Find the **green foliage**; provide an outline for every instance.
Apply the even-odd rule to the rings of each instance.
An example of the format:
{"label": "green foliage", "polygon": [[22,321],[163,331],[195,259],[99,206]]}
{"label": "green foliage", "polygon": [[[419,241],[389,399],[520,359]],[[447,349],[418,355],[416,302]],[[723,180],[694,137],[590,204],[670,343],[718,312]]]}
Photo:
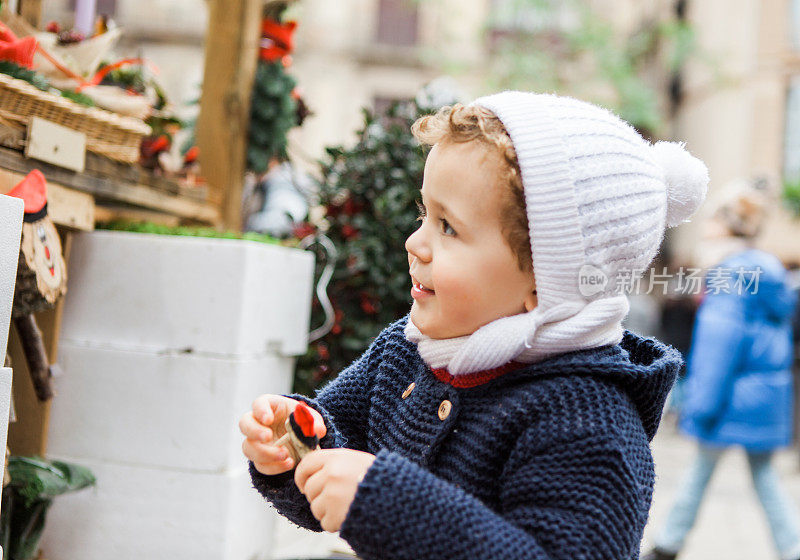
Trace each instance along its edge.
{"label": "green foliage", "polygon": [[284,66],[280,61],[269,63],[259,59],[256,72],[251,105],[251,116],[247,154],[247,168],[259,174],[267,170],[271,159],[276,158],[282,160],[287,159],[287,132],[297,124],[297,101],[291,96],[296,84],[295,79],[286,73]]}
{"label": "green foliage", "polygon": [[[125,90],[129,90],[141,95],[145,94],[150,87],[156,96],[156,102],[154,106],[155,110],[162,110],[167,104],[167,99],[165,91],[152,76],[146,72],[145,65],[141,64],[132,64],[119,67],[112,70],[104,77],[101,83],[104,85],[114,85]],[[98,69],[101,70],[110,63],[104,61]]]}
{"label": "green foliage", "polygon": [[783,199],[785,203],[797,217],[800,217],[800,180],[795,181],[785,181],[782,195],[783,193]]}
{"label": "green foliage", "polygon": [[672,77],[696,51],[696,42],[693,30],[685,21],[674,20],[646,22],[628,36],[621,35],[606,17],[599,13],[584,0],[508,0],[501,3],[502,10],[490,18],[490,29],[505,29],[495,43],[490,72],[490,81],[494,89],[518,89],[571,94],[610,108],[646,135],[653,135],[663,126],[663,108],[659,105],[658,83],[652,83],[654,68],[659,68],[660,77]]}
{"label": "green foliage", "polygon": [[50,88],[50,83],[44,76],[10,61],[2,60],[0,63],[0,72],[8,75],[14,78],[26,81],[38,89],[44,91],[48,91]]}
{"label": "green foliage", "polygon": [[82,93],[78,92],[74,90],[61,90],[61,96],[79,104],[90,107],[94,107],[96,104],[92,98]]}
{"label": "green foliage", "polygon": [[[149,81],[145,75],[143,66],[139,65],[128,65],[119,67],[112,70],[106,75],[101,83],[108,85],[115,85],[124,89],[128,89],[144,95]],[[110,63],[103,62],[97,70],[101,70]]]}
{"label": "green foliage", "polygon": [[89,469],[83,466],[56,461],[48,461],[35,457],[26,457],[14,456],[9,458],[8,470],[12,487],[16,488],[19,494],[24,500],[25,505],[29,506],[40,500],[47,500],[64,493],[80,489],[95,484],[95,478]]}
{"label": "green foliage", "polygon": [[97,225],[99,229],[166,235],[229,239],[241,239],[272,244],[281,244],[281,241],[268,235],[252,232],[243,233],[227,231],[220,231],[210,227],[184,226],[171,227],[149,222],[132,222],[120,220]]}
{"label": "green foliage", "polygon": [[8,461],[8,472],[11,483],[2,490],[2,516],[0,524],[0,540],[6,560],[28,560],[37,557],[37,550],[45,525],[46,514],[54,498],[62,494],[78,490],[95,484],[95,477],[88,468],[82,466],[58,461],[49,461],[36,457],[25,457],[11,456]]}
{"label": "green foliage", "polygon": [[[392,105],[387,115],[377,116],[365,110],[363,128],[359,131],[357,144],[350,149],[340,146],[327,148],[327,160],[323,163],[319,202],[326,210],[327,235],[336,246],[338,256],[328,292],[336,313],[336,320],[332,331],[311,345],[307,354],[298,360],[295,390],[308,394],[321,383],[340,372],[362,353],[381,330],[407,313],[411,304],[407,254],[404,245],[407,238],[416,228],[417,207],[426,153],[410,133],[411,124],[426,111],[415,104]],[[312,310],[312,326],[317,327],[324,322],[324,312],[315,300]],[[326,260],[324,254],[317,254],[317,278]]]}

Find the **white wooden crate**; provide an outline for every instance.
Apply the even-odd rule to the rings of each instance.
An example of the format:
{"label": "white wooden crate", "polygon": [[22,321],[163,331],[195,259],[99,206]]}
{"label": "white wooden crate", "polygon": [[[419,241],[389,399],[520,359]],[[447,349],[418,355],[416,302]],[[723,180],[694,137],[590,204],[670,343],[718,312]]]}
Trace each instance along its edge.
{"label": "white wooden crate", "polygon": [[52,560],[143,560],[172,560],[181,559],[204,560],[265,560],[271,557],[275,511],[251,486],[249,475],[246,470],[212,474],[170,469],[152,468],[93,461],[84,458],[58,457],[63,460],[82,464],[92,470],[97,478],[97,486],[57,497],[49,510],[41,547],[45,558]]}
{"label": "white wooden crate", "polygon": [[98,479],[98,487],[57,498],[48,521],[43,547],[49,559],[168,558],[255,560],[270,557],[274,512],[251,486],[236,422],[259,394],[289,392],[295,357],[306,350],[313,276],[313,255],[307,252],[251,242],[108,232],[75,235],[69,266],[70,277],[62,324],[59,360],[66,374],[56,379],[49,428],[48,455],[89,467]]}
{"label": "white wooden crate", "polygon": [[304,354],[307,345],[313,278],[313,256],[310,252],[249,241],[169,236],[110,231],[97,231],[74,235],[69,264],[69,295],[66,299],[61,338],[68,341],[158,352],[173,349],[228,355],[258,355],[268,352],[290,355]]}
{"label": "white wooden crate", "polygon": [[65,340],[59,347],[59,361],[66,373],[53,382],[57,395],[52,401],[48,441],[48,453],[135,465],[209,472],[240,468],[244,460],[241,450],[242,437],[238,429],[238,418],[249,409],[254,398],[263,393],[285,394],[291,390],[294,357],[270,356],[240,360],[188,354],[160,354],[83,346]]}

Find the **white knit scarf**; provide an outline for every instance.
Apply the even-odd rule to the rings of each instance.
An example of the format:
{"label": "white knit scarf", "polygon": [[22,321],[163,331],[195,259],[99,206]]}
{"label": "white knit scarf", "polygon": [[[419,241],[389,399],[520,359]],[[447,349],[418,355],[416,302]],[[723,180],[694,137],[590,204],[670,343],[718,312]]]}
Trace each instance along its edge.
{"label": "white knit scarf", "polygon": [[470,335],[446,339],[434,339],[421,333],[417,326],[409,319],[404,332],[407,339],[417,344],[419,354],[430,368],[446,368],[452,375],[461,375],[499,367],[513,360],[525,363],[532,363],[554,355],[619,343],[622,338],[621,322],[629,310],[628,299],[623,295],[590,301],[567,301],[546,310],[538,307],[529,312],[500,318],[484,325]]}

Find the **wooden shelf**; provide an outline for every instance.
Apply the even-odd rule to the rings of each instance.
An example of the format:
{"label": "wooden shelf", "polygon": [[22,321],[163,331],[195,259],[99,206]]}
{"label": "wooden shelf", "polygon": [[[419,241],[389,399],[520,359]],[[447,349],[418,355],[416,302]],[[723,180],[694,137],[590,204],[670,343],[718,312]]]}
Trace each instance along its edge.
{"label": "wooden shelf", "polygon": [[[90,231],[94,229],[95,219],[95,205],[93,197],[87,194],[70,189],[53,182],[48,182],[48,214],[56,225],[77,230]],[[0,194],[7,193],[24,178],[25,174],[0,168]]]}
{"label": "wooden shelf", "polygon": [[183,218],[205,223],[216,224],[219,220],[219,213],[216,207],[205,201],[205,193],[202,189],[186,188],[165,181],[169,187],[163,188],[159,186],[128,181],[128,177],[112,177],[89,169],[81,174],[46,163],[26,158],[21,152],[12,149],[0,147],[0,169],[24,175],[36,168],[41,170],[49,182],[90,195],[97,201],[105,201],[113,203],[121,203],[174,215]]}

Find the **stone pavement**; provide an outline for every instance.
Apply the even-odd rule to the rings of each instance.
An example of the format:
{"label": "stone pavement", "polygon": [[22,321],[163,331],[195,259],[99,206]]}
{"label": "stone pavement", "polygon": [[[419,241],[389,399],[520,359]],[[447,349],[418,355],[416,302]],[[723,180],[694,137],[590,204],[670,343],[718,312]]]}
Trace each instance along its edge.
{"label": "stone pavement", "polygon": [[[679,560],[769,560],[778,559],[764,514],[753,489],[745,456],[741,450],[732,447],[722,459],[714,474],[694,528],[690,534]],[[668,416],[657,434],[653,446],[657,478],[654,499],[650,514],[650,522],[645,530],[643,550],[647,550],[654,535],[665,519],[684,470],[694,458],[695,444],[679,435],[675,427],[674,419]],[[790,495],[800,508],[800,454],[796,448],[778,452],[774,463],[781,477],[784,488]]]}
{"label": "stone pavement", "polygon": [[[720,462],[709,487],[695,527],[688,539],[680,560],[774,560],[778,558],[774,549],[766,521],[753,489],[745,457],[739,449],[731,449]],[[667,416],[653,444],[657,480],[650,520],[644,535],[643,550],[647,550],[654,533],[666,517],[684,468],[692,461],[694,454],[694,443],[678,434],[672,418]],[[281,519],[277,526],[273,558],[278,559],[321,557],[332,551],[348,550],[347,544],[335,535],[314,533],[300,529]],[[775,463],[785,487],[800,508],[800,454],[795,448],[778,453]]]}

